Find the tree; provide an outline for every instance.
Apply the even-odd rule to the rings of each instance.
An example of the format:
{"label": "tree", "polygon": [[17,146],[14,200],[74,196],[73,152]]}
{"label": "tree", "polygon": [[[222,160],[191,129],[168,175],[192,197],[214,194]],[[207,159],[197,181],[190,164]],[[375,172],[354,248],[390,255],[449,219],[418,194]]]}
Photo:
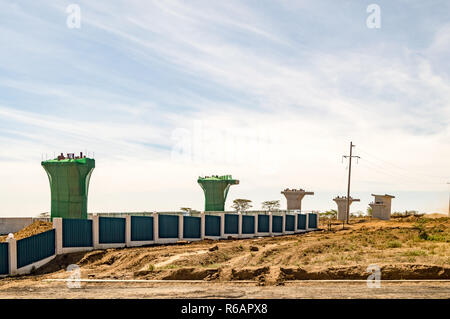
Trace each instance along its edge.
{"label": "tree", "polygon": [[320,216],[321,216],[327,219],[328,223],[328,231],[332,231],[331,222],[332,219],[336,219],[337,215],[337,211],[333,209],[332,210],[321,213],[320,212]]}
{"label": "tree", "polygon": [[352,217],[363,217],[364,213],[361,211],[356,211],[358,212],[350,213],[351,218]]}
{"label": "tree", "polygon": [[329,219],[335,219],[337,216],[337,211],[333,209],[332,210],[321,213],[320,214],[321,216],[326,218]]}
{"label": "tree", "polygon": [[367,210],[367,215],[370,217],[372,217],[372,207],[368,207]]}
{"label": "tree", "polygon": [[280,208],[280,201],[278,200],[274,200],[270,201],[266,201],[262,202],[262,205],[263,209],[268,209],[266,210],[271,211],[276,210]]}
{"label": "tree", "polygon": [[246,199],[235,199],[233,202],[232,208],[238,212],[243,212],[247,210],[253,206],[250,203],[253,201]]}

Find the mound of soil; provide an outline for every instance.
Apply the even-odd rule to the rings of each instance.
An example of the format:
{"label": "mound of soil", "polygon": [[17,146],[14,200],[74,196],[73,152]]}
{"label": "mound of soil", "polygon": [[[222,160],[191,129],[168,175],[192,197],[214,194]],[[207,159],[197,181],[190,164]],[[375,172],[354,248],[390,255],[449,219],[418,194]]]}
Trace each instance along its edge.
{"label": "mound of soil", "polygon": [[270,269],[267,265],[266,267],[252,268],[247,268],[236,270],[238,269],[232,269],[231,275],[231,279],[234,280],[253,280],[257,279],[261,275],[269,273]]}
{"label": "mound of soil", "polygon": [[[17,240],[33,236],[34,235],[50,230],[54,227],[53,226],[52,222],[49,222],[37,220],[28,226],[22,229],[15,233],[14,234],[14,238]],[[7,237],[7,235],[5,235],[0,237],[0,242],[5,242]]]}
{"label": "mound of soil", "polygon": [[77,253],[72,253],[60,255],[57,255],[53,260],[41,267],[36,270],[34,274],[37,275],[41,275],[56,272],[60,270],[66,270],[69,265],[74,264],[79,264],[84,257],[86,253],[84,252],[75,252]]}
{"label": "mound of soil", "polygon": [[[365,266],[349,266],[347,267],[333,267],[315,271],[307,271],[301,268],[280,268],[280,277],[284,280],[337,280],[356,279],[365,280],[371,274],[366,271],[367,267]],[[450,279],[450,267],[445,267],[429,265],[411,264],[404,264],[402,265],[386,265],[380,267],[381,275],[381,280],[419,279]]]}
{"label": "mound of soil", "polygon": [[188,268],[177,269],[172,271],[167,275],[163,276],[162,279],[169,280],[212,280],[217,279],[220,273],[220,269],[208,269]]}

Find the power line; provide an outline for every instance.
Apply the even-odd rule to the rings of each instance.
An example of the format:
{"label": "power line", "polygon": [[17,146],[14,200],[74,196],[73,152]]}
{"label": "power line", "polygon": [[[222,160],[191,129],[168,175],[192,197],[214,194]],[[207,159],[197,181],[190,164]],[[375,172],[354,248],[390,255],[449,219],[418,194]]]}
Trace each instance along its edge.
{"label": "power line", "polygon": [[372,161],[364,157],[362,159],[363,163],[364,162],[372,168],[381,172],[384,174],[389,175],[396,178],[402,178],[408,180],[409,183],[433,184],[441,184],[444,182],[439,182],[426,180],[414,176],[402,174],[403,173],[398,173],[397,171],[389,170],[375,162]]}
{"label": "power line", "polygon": [[398,172],[390,170],[388,170],[374,162],[371,161],[365,158],[361,158],[362,162],[369,166],[373,169],[377,170],[384,174],[389,175],[396,178],[406,179],[410,183],[432,184],[442,184],[438,182],[433,182],[422,180],[424,179],[419,179],[416,177],[414,177],[398,173]]}
{"label": "power line", "polygon": [[[360,149],[361,152],[366,155],[370,158],[370,157],[374,159],[382,162],[398,170],[401,170],[406,172],[411,173],[411,170],[397,165],[383,159],[363,149]],[[431,175],[428,173],[423,173],[419,172],[416,170],[414,170],[415,174],[418,175],[422,175],[423,177],[435,179],[437,178],[442,179],[450,178],[449,176],[441,176]]]}
{"label": "power line", "polygon": [[[406,184],[418,184],[418,182],[417,181],[405,180],[403,178],[396,175],[391,174],[371,164],[363,159],[361,159],[360,165],[370,170],[372,170],[390,177],[394,179],[398,182],[399,181]],[[425,183],[420,183],[423,184],[427,184]]]}

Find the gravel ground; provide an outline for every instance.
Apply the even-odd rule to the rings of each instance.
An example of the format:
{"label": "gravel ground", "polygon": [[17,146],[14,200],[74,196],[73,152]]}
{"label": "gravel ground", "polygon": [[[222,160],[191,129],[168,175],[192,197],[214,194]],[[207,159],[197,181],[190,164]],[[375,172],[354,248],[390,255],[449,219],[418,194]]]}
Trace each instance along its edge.
{"label": "gravel ground", "polygon": [[319,298],[323,299],[348,298],[418,298],[422,299],[431,298],[446,299],[450,298],[450,282],[420,282],[382,283],[380,288],[368,288],[365,282],[334,283],[314,282],[291,283],[287,282],[282,286],[259,286],[255,284],[227,283],[196,283],[182,284],[173,282],[160,284],[146,283],[81,283],[81,288],[68,288],[66,283],[62,282],[23,281],[22,284],[17,283],[8,288],[0,289],[0,298],[62,298],[66,299],[77,298],[196,298],[204,299],[209,298]]}

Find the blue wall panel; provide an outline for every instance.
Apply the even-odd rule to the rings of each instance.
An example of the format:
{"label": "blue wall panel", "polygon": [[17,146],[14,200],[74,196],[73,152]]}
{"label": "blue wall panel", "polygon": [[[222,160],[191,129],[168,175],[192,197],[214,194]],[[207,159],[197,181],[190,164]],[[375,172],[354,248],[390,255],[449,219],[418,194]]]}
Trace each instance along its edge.
{"label": "blue wall panel", "polygon": [[201,219],[200,217],[188,216],[183,216],[183,238],[201,238]]}
{"label": "blue wall panel", "polygon": [[283,217],[281,216],[272,215],[272,232],[277,233],[282,233],[282,227]]}
{"label": "blue wall panel", "polygon": [[298,220],[297,229],[302,230],[306,230],[306,215],[304,214],[298,214]]}
{"label": "blue wall panel", "polygon": [[262,233],[269,232],[269,228],[270,216],[268,215],[258,215],[258,232]]}
{"label": "blue wall panel", "polygon": [[242,215],[242,233],[245,234],[254,234],[255,232],[255,217],[253,216]]}
{"label": "blue wall panel", "polygon": [[112,243],[125,243],[125,218],[105,217],[99,217],[99,243],[103,244]]}
{"label": "blue wall panel", "polygon": [[285,230],[288,231],[295,231],[295,216],[293,215],[286,215],[286,217],[285,222],[286,222],[285,226]]}
{"label": "blue wall panel", "polygon": [[41,260],[51,256],[55,254],[55,230],[53,229],[33,236],[18,240],[17,243],[17,269],[22,267]]}
{"label": "blue wall panel", "polygon": [[220,216],[209,215],[205,215],[205,236],[220,236],[221,218]]}
{"label": "blue wall panel", "polygon": [[9,267],[8,250],[9,246],[8,243],[0,243],[0,274],[8,274],[9,272]]}
{"label": "blue wall panel", "polygon": [[63,247],[93,247],[92,230],[92,220],[86,219],[63,219],[62,223],[63,235]]}
{"label": "blue wall panel", "polygon": [[179,219],[178,215],[159,215],[158,217],[159,219],[158,224],[159,234],[159,238],[178,238],[179,234],[178,235],[179,225]]}
{"label": "blue wall panel", "polygon": [[317,216],[316,214],[312,214],[310,213],[308,217],[309,221],[308,219],[308,227],[311,228],[317,228]]}
{"label": "blue wall panel", "polygon": [[154,222],[153,217],[145,216],[131,216],[131,241],[150,241],[154,240]]}
{"label": "blue wall panel", "polygon": [[238,221],[238,215],[236,214],[225,214],[225,234],[238,234],[238,226],[239,228]]}

